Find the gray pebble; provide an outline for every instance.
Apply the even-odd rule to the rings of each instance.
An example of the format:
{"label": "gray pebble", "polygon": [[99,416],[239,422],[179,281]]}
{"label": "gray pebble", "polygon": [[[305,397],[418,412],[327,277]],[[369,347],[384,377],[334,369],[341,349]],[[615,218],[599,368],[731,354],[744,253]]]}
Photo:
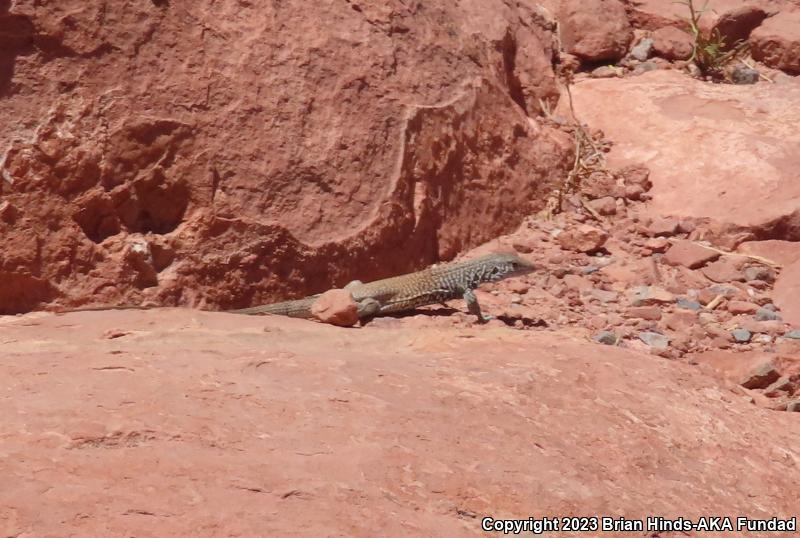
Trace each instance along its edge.
{"label": "gray pebble", "polygon": [[616,334],[610,331],[602,331],[595,335],[593,339],[597,342],[606,345],[616,345],[618,341],[618,338]]}
{"label": "gray pebble", "polygon": [[603,303],[614,302],[618,301],[618,296],[617,292],[604,290],[594,288],[590,291],[590,295],[598,300]]}
{"label": "gray pebble", "polygon": [[639,75],[649,71],[657,70],[660,67],[656,64],[651,62],[645,62],[638,65],[633,69],[632,74],[635,75]]}
{"label": "gray pebble", "polygon": [[756,313],[755,316],[756,321],[763,321],[782,320],[781,316],[776,312],[772,310],[769,310],[765,308],[759,308]]}
{"label": "gray pebble", "polygon": [[645,38],[640,40],[638,44],[632,48],[630,52],[630,56],[636,60],[644,62],[650,57],[653,46],[653,40],[649,38]]}
{"label": "gray pebble", "polygon": [[776,274],[774,270],[765,266],[757,265],[755,266],[751,266],[744,269],[743,273],[747,281],[759,280],[770,283],[774,282]]}
{"label": "gray pebble", "polygon": [[800,330],[796,329],[795,329],[788,332],[784,335],[785,338],[794,339],[800,339]]}
{"label": "gray pebble", "polygon": [[639,333],[638,337],[641,341],[654,348],[659,349],[667,349],[670,341],[668,337],[659,333],[647,331]]}
{"label": "gray pebble", "polygon": [[750,341],[752,337],[751,332],[745,329],[738,328],[732,331],[731,334],[734,339],[737,343],[746,343]]}
{"label": "gray pebble", "polygon": [[730,286],[717,284],[710,287],[709,290],[716,295],[722,295],[725,297],[731,297],[737,295],[738,289]]}
{"label": "gray pebble", "polygon": [[759,80],[759,73],[757,70],[741,65],[733,69],[730,75],[732,83],[743,85],[750,84],[756,84]]}
{"label": "gray pebble", "polygon": [[676,303],[679,308],[691,310],[698,311],[702,309],[702,305],[698,302],[690,299],[684,298],[678,298]]}
{"label": "gray pebble", "polygon": [[618,77],[622,75],[622,71],[618,69],[611,66],[601,66],[591,71],[591,76],[595,78],[609,78]]}

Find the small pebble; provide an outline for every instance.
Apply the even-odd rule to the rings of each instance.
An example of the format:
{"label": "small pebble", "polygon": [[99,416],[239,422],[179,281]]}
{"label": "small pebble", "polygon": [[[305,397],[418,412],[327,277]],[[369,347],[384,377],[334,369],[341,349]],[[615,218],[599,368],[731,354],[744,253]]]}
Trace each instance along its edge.
{"label": "small pebble", "polygon": [[667,349],[670,341],[668,337],[659,333],[647,331],[639,333],[638,337],[641,341],[650,346],[657,349]]}
{"label": "small pebble", "polygon": [[756,312],[755,317],[756,321],[765,321],[782,320],[781,316],[773,310],[769,310],[765,308],[759,308]]}
{"label": "small pebble", "polygon": [[800,339],[800,330],[795,329],[788,332],[784,335],[785,338],[794,339]]}
{"label": "small pebble", "polygon": [[646,306],[656,304],[674,303],[676,297],[671,293],[661,288],[653,286],[636,286],[630,290],[629,296],[632,306]]}
{"label": "small pebble", "polygon": [[656,70],[659,68],[658,64],[651,62],[645,62],[638,65],[633,69],[632,73],[634,76],[642,74],[646,72]]}
{"label": "small pebble", "polygon": [[591,274],[596,272],[600,269],[598,267],[590,265],[590,266],[585,267],[582,269],[582,273],[585,274]]}
{"label": "small pebble", "polygon": [[618,341],[616,334],[610,331],[600,331],[593,339],[597,342],[606,345],[616,345]]}
{"label": "small pebble", "polygon": [[727,297],[734,296],[737,294],[738,290],[737,288],[727,285],[720,284],[716,284],[707,289],[711,290],[715,294],[721,294]]}
{"label": "small pebble", "polygon": [[610,265],[615,262],[614,258],[610,256],[596,256],[593,261],[593,266],[600,268],[606,267]]}
{"label": "small pebble", "polygon": [[757,334],[752,340],[753,342],[763,344],[769,344],[772,342],[772,338],[770,335],[766,334]]}
{"label": "small pebble", "polygon": [[702,312],[698,315],[698,319],[702,325],[713,323],[716,321],[716,317],[714,313],[708,312]]}
{"label": "small pebble", "polygon": [[632,48],[630,52],[630,56],[639,61],[646,61],[650,57],[653,46],[653,40],[649,38],[643,38],[637,45]]}
{"label": "small pebble", "polygon": [[750,341],[752,337],[751,332],[745,329],[738,328],[732,331],[731,334],[735,342],[740,343],[746,343]]}
{"label": "small pebble", "polygon": [[746,268],[743,273],[747,281],[751,281],[760,280],[766,282],[774,282],[775,278],[775,271],[769,267],[757,265]]}
{"label": "small pebble", "polygon": [[759,80],[759,73],[757,70],[744,66],[738,66],[732,70],[730,77],[734,84],[744,85],[747,84],[756,84]]}
{"label": "small pebble", "polygon": [[594,288],[589,292],[591,296],[603,303],[615,302],[618,300],[618,296],[617,292],[605,290],[598,289]]}
{"label": "small pebble", "polygon": [[679,308],[690,310],[698,311],[702,309],[702,305],[698,302],[690,299],[684,298],[678,298],[676,303]]}
{"label": "small pebble", "polygon": [[622,75],[622,70],[616,68],[612,66],[601,66],[591,71],[591,76],[595,78],[607,78],[618,77]]}

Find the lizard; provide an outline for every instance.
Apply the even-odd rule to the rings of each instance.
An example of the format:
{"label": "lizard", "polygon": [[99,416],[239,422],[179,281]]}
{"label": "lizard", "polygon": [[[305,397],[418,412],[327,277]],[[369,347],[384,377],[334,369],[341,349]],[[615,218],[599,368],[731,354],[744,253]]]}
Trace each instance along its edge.
{"label": "lizard", "polygon": [[[366,283],[356,280],[344,287],[351,295],[358,307],[358,317],[362,319],[384,314],[397,313],[458,298],[464,298],[469,313],[478,317],[479,322],[489,321],[482,313],[474,291],[479,285],[529,273],[535,270],[534,265],[514,254],[492,253],[474,259],[435,266],[416,272]],[[321,294],[317,294],[299,299],[228,311],[232,313],[252,315],[273,314],[304,318],[312,318],[311,307]]]}
{"label": "lizard", "polygon": [[[527,274],[535,270],[534,265],[514,254],[504,253],[492,253],[474,259],[437,265],[416,272],[366,283],[355,280],[344,287],[351,295],[357,305],[359,320],[383,314],[403,312],[457,298],[464,298],[469,313],[478,317],[479,323],[492,319],[483,315],[473,290],[483,283],[494,282],[507,278]],[[322,293],[303,298],[240,309],[222,311],[228,313],[254,315],[274,314],[307,319],[312,318],[311,307]],[[109,307],[92,307],[64,310],[58,313],[133,309],[144,310],[152,308],[145,306],[113,306]]]}

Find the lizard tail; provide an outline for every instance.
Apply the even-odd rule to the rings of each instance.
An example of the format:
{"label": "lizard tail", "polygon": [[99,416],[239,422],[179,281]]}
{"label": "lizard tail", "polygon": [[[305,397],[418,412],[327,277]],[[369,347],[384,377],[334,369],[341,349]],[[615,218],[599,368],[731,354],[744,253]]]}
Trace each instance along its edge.
{"label": "lizard tail", "polygon": [[308,298],[269,304],[247,308],[227,311],[227,312],[240,314],[251,315],[273,314],[299,318],[307,318],[311,317],[311,306],[318,297],[308,297]]}

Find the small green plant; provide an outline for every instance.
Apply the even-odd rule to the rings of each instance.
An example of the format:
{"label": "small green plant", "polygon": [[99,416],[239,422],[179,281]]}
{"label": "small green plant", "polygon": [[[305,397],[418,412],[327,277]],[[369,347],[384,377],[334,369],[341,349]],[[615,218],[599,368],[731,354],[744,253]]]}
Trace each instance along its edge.
{"label": "small green plant", "polygon": [[724,78],[724,67],[748,48],[748,43],[741,40],[730,46],[725,43],[725,39],[715,27],[708,35],[700,29],[700,21],[703,15],[707,10],[708,0],[699,11],[694,5],[693,0],[681,0],[676,3],[686,5],[689,11],[688,25],[693,38],[693,50],[690,61],[694,63],[703,75],[719,78]]}

